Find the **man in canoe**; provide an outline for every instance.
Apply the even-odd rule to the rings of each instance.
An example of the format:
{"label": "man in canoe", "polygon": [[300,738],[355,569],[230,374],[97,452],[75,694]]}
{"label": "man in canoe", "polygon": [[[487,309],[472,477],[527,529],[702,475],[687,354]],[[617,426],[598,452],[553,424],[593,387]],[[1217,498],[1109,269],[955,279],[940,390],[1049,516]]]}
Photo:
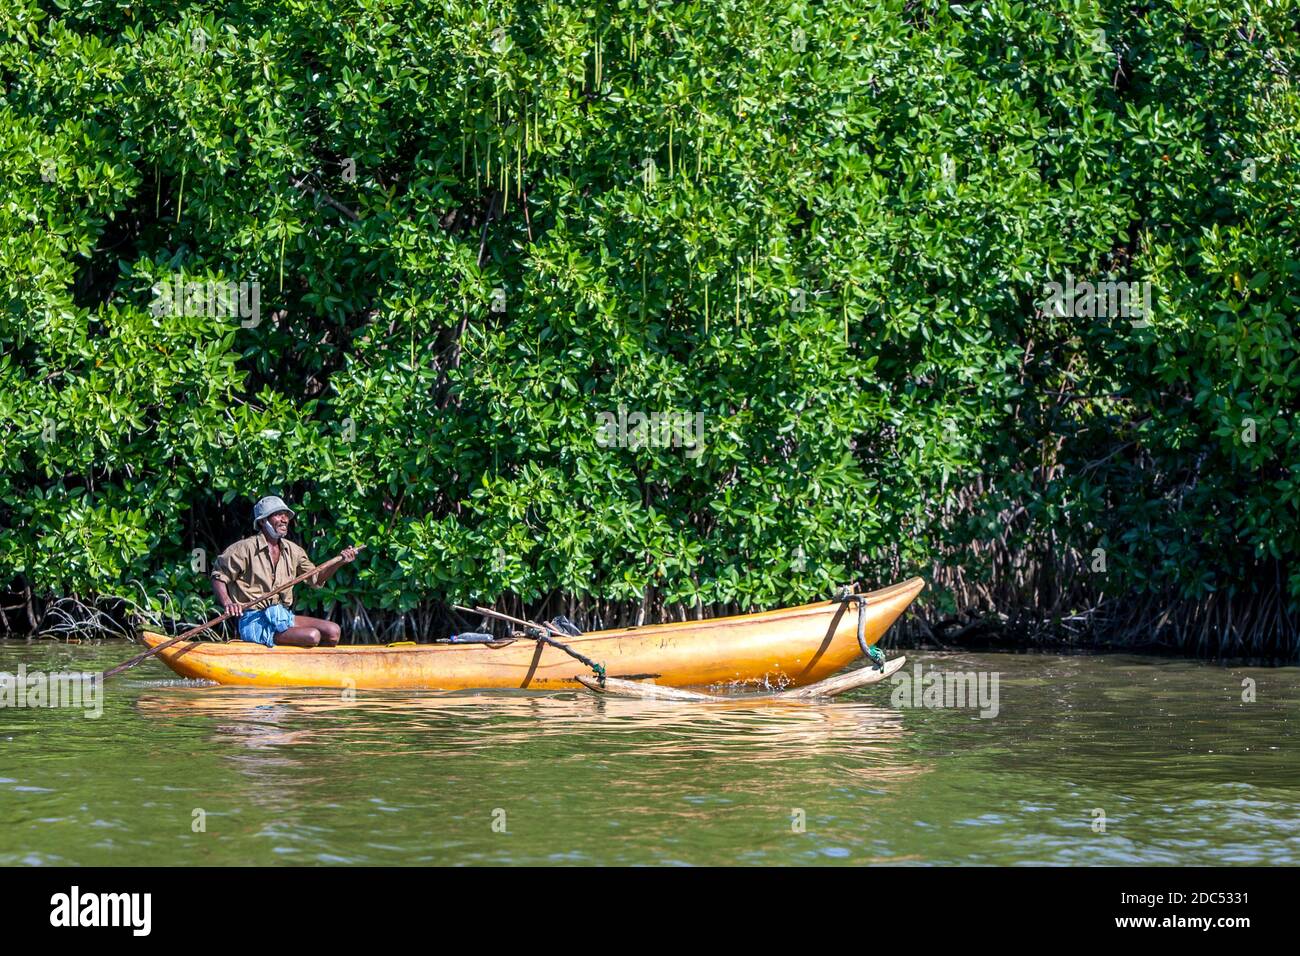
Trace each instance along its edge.
{"label": "man in canoe", "polygon": [[[308,648],[337,646],[341,636],[340,627],[331,621],[292,613],[293,587],[273,594],[276,588],[298,576],[317,569],[303,548],[285,537],[294,512],[278,496],[267,496],[258,501],[254,508],[253,519],[256,534],[232,544],[218,558],[211,573],[212,587],[224,612],[239,615],[238,630],[241,639],[270,647],[277,644]],[[319,588],[344,564],[354,560],[357,551],[350,545],[341,552],[342,562],[327,567],[305,581]]]}

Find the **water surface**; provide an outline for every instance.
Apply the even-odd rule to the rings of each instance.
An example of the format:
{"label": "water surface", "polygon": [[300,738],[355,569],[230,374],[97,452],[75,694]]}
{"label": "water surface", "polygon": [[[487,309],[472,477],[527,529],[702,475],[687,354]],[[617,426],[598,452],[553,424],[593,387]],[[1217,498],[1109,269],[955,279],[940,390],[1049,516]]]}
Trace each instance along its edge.
{"label": "water surface", "polygon": [[[1158,658],[911,652],[905,672],[997,672],[1000,713],[982,720],[977,710],[894,707],[888,682],[830,703],[702,705],[598,699],[584,692],[360,692],[350,701],[336,691],[272,691],[204,686],[179,679],[151,661],[107,684],[102,717],[88,720],[75,710],[0,708],[0,856],[2,864],[753,864],[1294,864],[1300,861],[1300,756],[1293,737],[1300,706],[1300,670],[1233,667]],[[97,670],[131,656],[128,644],[0,643],[0,670]],[[1242,699],[1245,678],[1255,681],[1253,703]]]}

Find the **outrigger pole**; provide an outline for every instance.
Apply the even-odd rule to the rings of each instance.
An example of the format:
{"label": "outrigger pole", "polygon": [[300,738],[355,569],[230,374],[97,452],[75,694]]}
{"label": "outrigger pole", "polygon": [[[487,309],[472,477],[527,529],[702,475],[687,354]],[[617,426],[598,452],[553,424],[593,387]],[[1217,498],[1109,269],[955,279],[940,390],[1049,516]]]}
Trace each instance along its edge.
{"label": "outrigger pole", "polygon": [[518,618],[484,607],[469,608],[461,605],[453,605],[456,609],[470,613],[476,613],[518,625],[526,629],[523,633],[525,637],[556,648],[574,658],[592,669],[601,687],[606,683],[606,668],[599,664],[557,639],[553,635],[564,637],[570,636],[552,625],[538,623]]}

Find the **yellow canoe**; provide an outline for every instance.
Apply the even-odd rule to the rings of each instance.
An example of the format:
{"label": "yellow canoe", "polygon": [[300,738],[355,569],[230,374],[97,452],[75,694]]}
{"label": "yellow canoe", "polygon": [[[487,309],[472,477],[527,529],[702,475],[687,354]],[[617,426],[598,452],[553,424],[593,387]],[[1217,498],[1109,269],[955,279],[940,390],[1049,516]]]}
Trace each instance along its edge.
{"label": "yellow canoe", "polygon": [[[591,632],[564,642],[607,668],[608,676],[627,679],[649,679],[673,687],[766,681],[784,686],[802,686],[824,679],[861,656],[857,641],[858,609],[845,602],[827,601],[755,614]],[[436,644],[398,646],[364,645],[309,649],[263,646],[246,642],[180,642],[156,655],[182,677],[211,680],[226,685],[379,689],[456,689],[485,688],[580,689],[575,676],[588,673],[582,664],[558,650],[526,639],[503,646]],[[868,644],[876,643],[925,586],[922,578],[913,579],[866,594],[864,637]],[[144,642],[151,648],[169,639],[164,635],[145,631]]]}

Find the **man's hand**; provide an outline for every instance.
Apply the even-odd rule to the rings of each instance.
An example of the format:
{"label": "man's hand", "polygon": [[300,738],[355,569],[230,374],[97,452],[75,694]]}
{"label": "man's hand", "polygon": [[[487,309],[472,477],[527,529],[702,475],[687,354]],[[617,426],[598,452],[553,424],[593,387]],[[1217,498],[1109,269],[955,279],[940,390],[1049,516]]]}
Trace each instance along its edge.
{"label": "man's hand", "polygon": [[349,563],[353,561],[357,555],[356,547],[350,546],[344,548],[340,554],[343,563]]}
{"label": "man's hand", "polygon": [[236,602],[230,597],[225,583],[214,578],[212,582],[213,589],[223,613],[232,616],[238,616],[245,610],[245,606]]}

